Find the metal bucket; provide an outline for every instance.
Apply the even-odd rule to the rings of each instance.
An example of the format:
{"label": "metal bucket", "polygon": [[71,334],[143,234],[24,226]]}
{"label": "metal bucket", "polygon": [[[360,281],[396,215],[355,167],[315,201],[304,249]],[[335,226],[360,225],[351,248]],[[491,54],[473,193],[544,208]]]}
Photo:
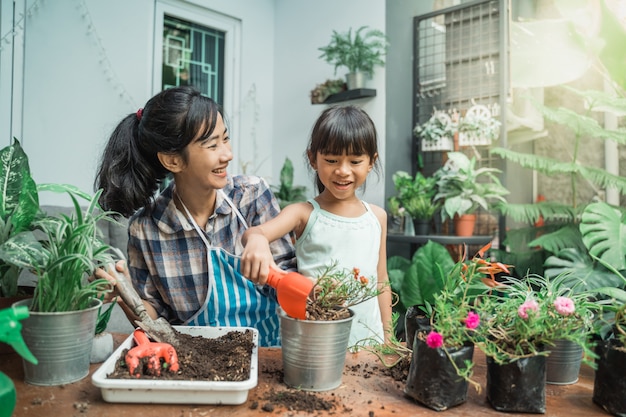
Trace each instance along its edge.
{"label": "metal bucket", "polygon": [[[90,357],[98,312],[102,302],[94,298],[88,309],[78,311],[49,313],[37,312],[29,312],[29,317],[22,321],[22,336],[29,349],[38,360],[37,366],[24,360],[24,381],[30,384],[46,386],[67,384],[80,380],[89,375]],[[30,306],[32,299],[28,299],[13,304]]]}
{"label": "metal bucket", "polygon": [[291,387],[306,391],[325,391],[335,389],[341,384],[352,321],[355,313],[350,309],[351,317],[346,319],[333,321],[318,321],[300,320],[289,317],[280,309],[282,356],[284,379],[284,383]]}
{"label": "metal bucket", "polygon": [[582,347],[573,342],[566,340],[560,340],[555,342],[555,346],[549,348],[550,353],[546,360],[546,382],[550,384],[559,385],[575,384],[578,380],[582,359],[583,351]]}

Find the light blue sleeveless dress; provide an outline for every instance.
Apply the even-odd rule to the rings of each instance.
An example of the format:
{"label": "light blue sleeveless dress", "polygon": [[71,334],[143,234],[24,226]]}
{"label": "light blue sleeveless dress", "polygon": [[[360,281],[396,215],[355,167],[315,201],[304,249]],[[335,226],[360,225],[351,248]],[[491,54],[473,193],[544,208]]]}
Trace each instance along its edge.
{"label": "light blue sleeveless dress", "polygon": [[[377,281],[377,270],[382,229],[380,223],[368,204],[362,201],[367,212],[356,218],[350,218],[342,217],[321,209],[319,205],[314,199],[307,200],[314,207],[303,233],[295,243],[298,272],[306,276],[317,277],[332,261],[337,261],[339,267],[351,270],[355,267],[360,268],[360,274],[370,279],[369,285],[375,286]],[[349,342],[350,346],[367,338],[373,338],[379,343],[384,342],[384,333],[377,296],[353,307],[355,315],[352,325]]]}

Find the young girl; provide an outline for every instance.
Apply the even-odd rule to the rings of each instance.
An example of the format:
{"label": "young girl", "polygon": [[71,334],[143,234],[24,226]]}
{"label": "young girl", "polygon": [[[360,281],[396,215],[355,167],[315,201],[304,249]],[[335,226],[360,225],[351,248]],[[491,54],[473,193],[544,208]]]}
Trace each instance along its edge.
{"label": "young girl", "polygon": [[315,278],[333,260],[338,262],[338,266],[350,270],[357,266],[362,276],[372,277],[373,285],[378,285],[382,292],[378,297],[357,305],[353,309],[355,313],[350,338],[350,345],[368,338],[374,338],[379,343],[389,341],[391,322],[391,296],[388,280],[386,262],[386,213],[384,209],[364,202],[355,193],[364,184],[369,173],[378,164],[377,137],[374,123],[364,111],[354,106],[328,108],[321,114],[314,126],[306,153],[311,167],[316,173],[316,182],[319,193],[317,197],[306,202],[292,204],[284,208],[278,216],[258,226],[249,229],[243,234],[244,251],[242,257],[242,274],[265,283],[270,266],[274,267],[268,243],[290,232],[294,232],[296,237],[296,256],[299,273]]}
{"label": "young girl", "polygon": [[[100,203],[103,208],[131,217],[129,223],[128,270],[120,262],[116,266],[119,271],[130,275],[133,284],[152,318],[162,316],[174,324],[222,326],[250,326],[259,329],[260,346],[275,346],[281,343],[275,293],[267,287],[258,287],[240,274],[238,255],[242,254],[241,236],[246,228],[268,221],[278,213],[279,207],[266,182],[257,177],[227,175],[227,169],[233,157],[229,132],[218,104],[192,87],[177,87],[162,91],[148,101],[143,109],[128,115],[119,123],[106,146],[96,180],[96,188],[104,189]],[[295,268],[294,251],[290,236],[276,236],[269,256],[284,269]],[[169,172],[174,180],[155,198],[159,185]],[[111,275],[99,269],[95,274],[116,283]],[[136,319],[132,311],[120,302],[131,322]]]}

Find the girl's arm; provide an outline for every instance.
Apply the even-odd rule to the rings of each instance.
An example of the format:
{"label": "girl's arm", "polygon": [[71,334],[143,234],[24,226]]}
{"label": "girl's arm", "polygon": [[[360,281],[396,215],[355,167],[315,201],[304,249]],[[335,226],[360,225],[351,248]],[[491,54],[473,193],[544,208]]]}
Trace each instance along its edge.
{"label": "girl's arm", "polygon": [[244,250],[242,255],[241,268],[242,275],[254,282],[260,284],[265,284],[270,267],[279,269],[275,263],[270,248],[270,243],[293,231],[299,232],[303,229],[302,224],[306,224],[306,220],[310,212],[308,203],[294,203],[284,208],[277,216],[262,224],[246,230],[242,237],[242,242],[244,246]]}
{"label": "girl's arm", "polygon": [[391,289],[388,277],[387,266],[386,240],[387,232],[387,214],[385,210],[377,206],[369,204],[381,225],[381,230],[379,256],[378,260],[377,273],[378,285],[381,292],[378,297],[378,300],[385,337],[385,344],[391,344],[391,338],[395,331],[392,326],[392,298]]}

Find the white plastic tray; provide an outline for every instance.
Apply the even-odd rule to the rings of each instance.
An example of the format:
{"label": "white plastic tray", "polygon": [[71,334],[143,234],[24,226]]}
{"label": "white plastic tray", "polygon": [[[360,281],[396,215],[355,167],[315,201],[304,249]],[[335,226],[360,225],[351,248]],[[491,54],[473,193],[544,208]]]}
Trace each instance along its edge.
{"label": "white plastic tray", "polygon": [[248,391],[256,386],[258,381],[258,332],[255,328],[242,327],[174,326],[179,332],[209,338],[217,338],[231,331],[241,331],[252,330],[254,346],[252,353],[250,379],[243,381],[199,381],[128,379],[110,379],[106,376],[114,371],[116,362],[121,355],[123,349],[130,348],[135,345],[131,334],[92,376],[92,382],[95,386],[100,388],[104,400],[108,402],[131,403],[200,404],[241,404],[247,401]]}

